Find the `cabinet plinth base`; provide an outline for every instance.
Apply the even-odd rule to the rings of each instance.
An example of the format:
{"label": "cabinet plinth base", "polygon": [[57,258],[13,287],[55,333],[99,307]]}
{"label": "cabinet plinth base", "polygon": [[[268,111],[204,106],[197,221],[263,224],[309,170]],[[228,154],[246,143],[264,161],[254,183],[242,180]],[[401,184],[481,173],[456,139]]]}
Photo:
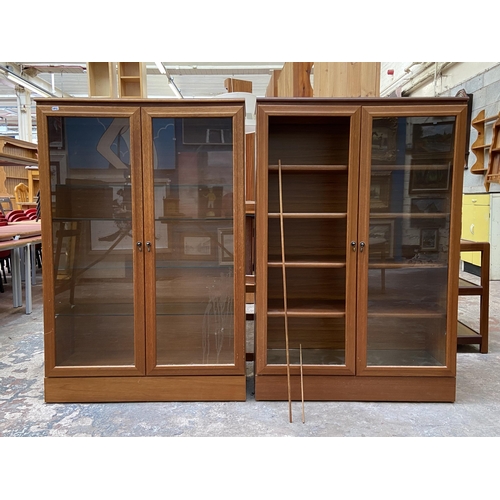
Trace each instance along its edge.
{"label": "cabinet plinth base", "polygon": [[246,375],[229,376],[189,376],[135,377],[63,377],[45,378],[45,403],[79,403],[102,402],[157,402],[180,401],[246,401]]}
{"label": "cabinet plinth base", "polygon": [[[370,377],[332,376],[304,376],[304,399],[310,401],[351,401],[406,402],[454,402],[456,395],[456,377]],[[255,400],[270,400],[281,401],[288,400],[287,383],[287,377],[278,375],[256,375],[255,380]],[[301,401],[300,382],[300,376],[291,376],[291,382],[292,400]]]}

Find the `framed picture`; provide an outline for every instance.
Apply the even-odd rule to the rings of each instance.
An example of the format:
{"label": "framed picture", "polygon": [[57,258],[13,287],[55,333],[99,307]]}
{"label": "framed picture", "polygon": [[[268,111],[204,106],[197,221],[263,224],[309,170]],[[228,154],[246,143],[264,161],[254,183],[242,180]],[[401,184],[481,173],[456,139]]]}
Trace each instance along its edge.
{"label": "framed picture", "polygon": [[218,247],[219,265],[233,265],[234,261],[234,240],[233,229],[226,228],[218,230],[218,237],[219,243]]}
{"label": "framed picture", "polygon": [[189,260],[213,260],[215,249],[211,236],[202,234],[185,233],[181,235],[182,253],[182,258]]}
{"label": "framed picture", "polygon": [[444,121],[442,122],[420,123],[413,124],[413,153],[448,153],[453,150],[454,142],[454,137],[455,121]]}
{"label": "framed picture", "polygon": [[451,162],[447,160],[413,159],[411,165],[409,187],[409,193],[414,195],[417,194],[423,194],[445,192],[449,191],[450,185]]}
{"label": "framed picture", "polygon": [[372,135],[372,163],[377,164],[390,163],[394,163],[396,159],[397,124],[397,118],[379,118],[373,120]]}
{"label": "framed picture", "polygon": [[394,220],[380,219],[370,219],[369,234],[370,252],[380,252],[383,258],[393,258],[394,254]]}
{"label": "framed picture", "polygon": [[182,121],[182,136],[184,145],[232,145],[232,118],[218,117],[194,117],[192,118],[184,118]]}
{"label": "framed picture", "polygon": [[90,229],[91,231],[91,250],[104,252],[112,249],[114,251],[126,251],[131,252],[133,247],[132,230],[132,224],[130,220],[92,220]]}
{"label": "framed picture", "polygon": [[374,171],[371,176],[370,195],[370,211],[383,211],[389,209],[390,202],[391,180],[391,172],[380,172]]}
{"label": "framed picture", "polygon": [[445,227],[447,222],[447,218],[449,215],[449,200],[445,198],[412,198],[410,208],[412,216],[409,226],[418,228],[433,227]]}
{"label": "framed picture", "polygon": [[439,249],[438,245],[439,231],[437,228],[421,228],[420,233],[420,247],[421,251],[426,251],[435,252]]}

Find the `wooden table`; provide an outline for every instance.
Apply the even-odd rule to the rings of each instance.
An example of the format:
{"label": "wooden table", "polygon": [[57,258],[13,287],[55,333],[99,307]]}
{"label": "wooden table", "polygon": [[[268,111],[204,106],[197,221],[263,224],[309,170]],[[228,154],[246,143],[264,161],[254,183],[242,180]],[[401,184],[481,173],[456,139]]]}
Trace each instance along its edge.
{"label": "wooden table", "polygon": [[0,227],[0,250],[11,250],[11,267],[13,298],[13,307],[22,307],[22,275],[21,271],[22,259],[24,256],[25,274],[25,294],[26,314],[31,314],[32,310],[32,292],[31,288],[34,281],[34,265],[32,268],[32,247],[37,244],[41,243],[41,226],[40,222],[26,221],[11,223],[7,226]]}
{"label": "wooden table", "polygon": [[459,296],[479,296],[480,301],[479,310],[479,330],[474,329],[460,321],[458,322],[457,339],[457,344],[478,344],[481,353],[488,353],[489,319],[489,292],[490,270],[490,242],[478,242],[462,239],[460,240],[460,252],[480,252],[481,256],[481,270],[480,283],[476,284],[468,280],[464,279],[459,279]]}

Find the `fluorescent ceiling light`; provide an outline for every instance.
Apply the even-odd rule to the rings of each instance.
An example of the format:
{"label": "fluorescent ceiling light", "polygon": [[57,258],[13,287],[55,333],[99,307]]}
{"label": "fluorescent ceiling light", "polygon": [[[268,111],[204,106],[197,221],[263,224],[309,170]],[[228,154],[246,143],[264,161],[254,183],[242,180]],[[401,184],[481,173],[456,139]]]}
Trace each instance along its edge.
{"label": "fluorescent ceiling light", "polygon": [[180,91],[176,85],[172,77],[170,76],[162,62],[155,62],[156,65],[161,74],[165,75],[166,76],[168,80],[168,84],[175,95],[179,98],[183,98],[183,97]]}
{"label": "fluorescent ceiling light", "polygon": [[43,97],[54,97],[54,95],[38,86],[27,81],[13,73],[4,70],[3,72],[7,79],[20,86],[28,90],[33,93],[35,93]]}
{"label": "fluorescent ceiling light", "polygon": [[180,91],[175,84],[172,77],[171,79],[170,75],[168,78],[169,80],[169,85],[172,90],[177,97],[179,98],[183,98],[183,97]]}
{"label": "fluorescent ceiling light", "polygon": [[156,65],[161,74],[166,74],[167,72],[162,62],[155,62]]}

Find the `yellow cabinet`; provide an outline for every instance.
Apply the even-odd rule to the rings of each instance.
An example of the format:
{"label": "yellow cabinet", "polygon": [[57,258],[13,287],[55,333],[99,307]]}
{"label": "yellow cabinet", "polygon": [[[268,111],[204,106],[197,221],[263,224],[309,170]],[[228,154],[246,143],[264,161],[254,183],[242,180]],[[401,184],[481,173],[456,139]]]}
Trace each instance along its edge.
{"label": "yellow cabinet", "polygon": [[[462,222],[462,232],[461,237],[464,239],[477,242],[489,242],[490,202],[490,194],[468,194],[463,195]],[[461,259],[474,265],[481,266],[480,256],[478,252],[461,252]]]}

